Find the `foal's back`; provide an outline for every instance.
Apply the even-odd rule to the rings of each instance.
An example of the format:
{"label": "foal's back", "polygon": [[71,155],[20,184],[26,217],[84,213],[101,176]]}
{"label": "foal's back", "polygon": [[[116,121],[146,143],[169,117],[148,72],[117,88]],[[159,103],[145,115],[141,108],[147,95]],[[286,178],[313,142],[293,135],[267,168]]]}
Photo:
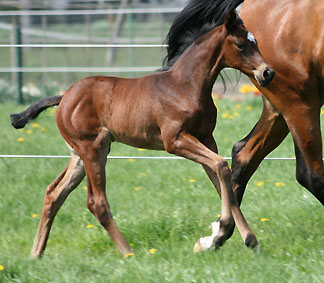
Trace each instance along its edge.
{"label": "foal's back", "polygon": [[69,142],[72,138],[76,140],[95,140],[98,135],[103,132],[110,133],[113,140],[117,141],[137,147],[144,147],[154,149],[163,149],[157,118],[157,114],[160,112],[158,95],[155,95],[158,90],[156,80],[160,80],[164,74],[152,75],[134,79],[100,76],[87,77],[79,81],[69,88],[64,95],[57,111],[57,123],[63,137]]}

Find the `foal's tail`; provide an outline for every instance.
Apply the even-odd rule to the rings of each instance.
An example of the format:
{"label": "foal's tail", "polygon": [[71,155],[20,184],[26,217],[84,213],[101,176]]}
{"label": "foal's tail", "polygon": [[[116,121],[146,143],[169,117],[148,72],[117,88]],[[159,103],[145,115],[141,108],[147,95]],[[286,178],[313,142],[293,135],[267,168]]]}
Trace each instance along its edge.
{"label": "foal's tail", "polygon": [[52,106],[59,105],[60,102],[63,97],[64,96],[51,96],[53,97],[48,97],[41,99],[22,112],[17,114],[12,114],[10,115],[11,119],[11,123],[14,128],[19,129],[24,127],[29,121],[34,119],[43,111]]}

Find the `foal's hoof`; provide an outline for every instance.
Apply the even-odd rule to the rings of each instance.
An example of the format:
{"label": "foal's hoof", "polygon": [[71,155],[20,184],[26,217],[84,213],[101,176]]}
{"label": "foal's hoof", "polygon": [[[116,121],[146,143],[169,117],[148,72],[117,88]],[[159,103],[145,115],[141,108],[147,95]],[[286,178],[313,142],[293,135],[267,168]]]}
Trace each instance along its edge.
{"label": "foal's hoof", "polygon": [[250,234],[249,234],[245,240],[245,242],[244,240],[246,246],[254,250],[256,250],[261,247],[260,246],[255,236],[256,235]]}
{"label": "foal's hoof", "polygon": [[193,252],[194,254],[199,253],[203,250],[202,246],[200,242],[200,238],[195,244],[193,250]]}
{"label": "foal's hoof", "polygon": [[198,253],[202,251],[211,249],[213,246],[213,238],[209,236],[210,237],[203,237],[201,238],[195,243],[193,251],[194,253]]}
{"label": "foal's hoof", "polygon": [[218,233],[219,233],[220,223],[221,222],[217,221],[211,224],[212,230],[212,234],[211,236],[203,237],[198,240],[194,246],[193,252],[196,253],[206,250],[208,250],[212,249],[215,245],[215,240]]}

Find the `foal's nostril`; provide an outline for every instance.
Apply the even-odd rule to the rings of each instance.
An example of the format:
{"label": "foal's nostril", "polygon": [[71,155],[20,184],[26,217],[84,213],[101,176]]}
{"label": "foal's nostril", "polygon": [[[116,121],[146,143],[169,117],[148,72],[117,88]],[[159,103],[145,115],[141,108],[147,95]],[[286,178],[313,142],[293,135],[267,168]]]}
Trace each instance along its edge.
{"label": "foal's nostril", "polygon": [[260,86],[266,86],[271,82],[275,75],[275,71],[272,69],[268,67],[264,67],[256,73],[255,77],[258,82]]}
{"label": "foal's nostril", "polygon": [[267,69],[263,72],[263,76],[265,80],[271,79],[272,75],[272,74],[271,70]]}

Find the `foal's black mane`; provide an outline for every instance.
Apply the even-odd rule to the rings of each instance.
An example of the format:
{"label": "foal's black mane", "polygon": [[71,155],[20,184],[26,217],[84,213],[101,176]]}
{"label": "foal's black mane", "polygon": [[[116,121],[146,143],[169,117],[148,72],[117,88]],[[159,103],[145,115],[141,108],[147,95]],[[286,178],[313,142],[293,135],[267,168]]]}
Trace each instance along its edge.
{"label": "foal's black mane", "polygon": [[224,23],[224,19],[230,6],[235,8],[243,2],[243,0],[191,0],[188,4],[176,17],[171,26],[165,41],[168,45],[166,58],[164,60],[164,66],[162,70],[167,70],[173,65],[178,58],[198,37],[211,30],[211,29]]}

